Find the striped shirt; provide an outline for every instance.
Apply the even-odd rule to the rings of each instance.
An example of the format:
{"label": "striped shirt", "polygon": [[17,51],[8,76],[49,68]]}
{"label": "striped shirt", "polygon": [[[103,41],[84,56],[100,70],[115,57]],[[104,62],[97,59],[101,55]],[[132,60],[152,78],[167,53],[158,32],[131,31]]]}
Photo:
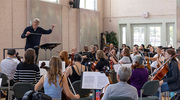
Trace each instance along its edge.
{"label": "striped shirt", "polygon": [[19,63],[17,66],[16,71],[14,76],[14,80],[17,82],[29,82],[34,84],[38,82],[40,78],[40,71],[38,66],[34,64],[28,64],[25,62],[23,63]]}

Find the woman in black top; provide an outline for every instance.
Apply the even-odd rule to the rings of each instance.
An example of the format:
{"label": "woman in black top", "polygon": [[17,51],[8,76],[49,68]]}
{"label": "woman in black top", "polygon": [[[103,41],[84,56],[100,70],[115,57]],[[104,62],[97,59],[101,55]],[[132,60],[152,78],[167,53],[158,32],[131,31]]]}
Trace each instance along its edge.
{"label": "woman in black top", "polygon": [[[180,82],[180,79],[179,74],[180,76],[179,72],[178,63],[175,59],[174,57],[169,63],[168,65],[169,69],[168,73],[166,75],[159,83],[161,87],[161,92],[170,91],[174,91],[180,89],[180,84],[179,86]],[[169,49],[169,51],[168,49],[166,53],[165,51],[165,59],[167,60],[175,55],[175,51],[173,49]]]}
{"label": "woman in black top", "polygon": [[74,56],[74,65],[72,66],[68,66],[66,69],[66,76],[70,78],[71,82],[73,83],[73,82],[81,79],[81,72],[85,71],[88,69],[83,65],[81,64],[82,58],[80,55],[81,54],[76,53]]}
{"label": "woman in black top", "polygon": [[103,71],[103,68],[104,66],[109,67],[110,66],[108,60],[107,60],[103,57],[105,56],[103,51],[102,50],[98,50],[96,54],[96,58],[98,59],[98,62],[95,67],[95,71]]}

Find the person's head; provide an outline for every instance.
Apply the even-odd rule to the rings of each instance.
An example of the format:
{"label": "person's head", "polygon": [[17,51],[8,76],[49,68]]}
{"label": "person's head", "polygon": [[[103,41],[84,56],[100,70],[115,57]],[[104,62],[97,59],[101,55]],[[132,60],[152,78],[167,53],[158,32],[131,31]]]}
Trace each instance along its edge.
{"label": "person's head", "polygon": [[33,21],[32,25],[34,29],[37,29],[38,25],[39,27],[40,20],[38,18],[34,18]]}
{"label": "person's head", "polygon": [[99,50],[99,48],[97,44],[94,44],[95,50],[95,51]]}
{"label": "person's head", "polygon": [[151,44],[150,44],[146,47],[149,48],[151,47]]}
{"label": "person's head", "polygon": [[130,50],[131,50],[130,46],[125,46]]}
{"label": "person's head", "polygon": [[126,44],[122,44],[122,48],[125,48],[126,46]]}
{"label": "person's head", "polygon": [[117,80],[120,82],[127,82],[128,81],[132,74],[131,68],[129,67],[124,66],[120,66],[117,73]]}
{"label": "person's head", "polygon": [[113,49],[114,47],[113,43],[110,44],[110,49]]}
{"label": "person's head", "polygon": [[116,49],[112,49],[111,52],[115,57],[117,53],[117,50]]}
{"label": "person's head", "polygon": [[138,51],[138,47],[134,46],[133,49],[133,53],[137,53]]}
{"label": "person's head", "polygon": [[135,56],[134,56],[133,60],[135,63],[136,64],[142,65],[143,63],[143,58],[141,56],[137,55]]}
{"label": "person's head", "polygon": [[76,47],[73,47],[71,51],[73,52],[71,53],[76,53],[77,51]]}
{"label": "person's head", "polygon": [[157,50],[157,54],[161,54],[162,46],[158,46],[156,52]]}
{"label": "person's head", "polygon": [[152,46],[150,46],[150,50],[149,48],[150,52],[154,53],[154,47]]}
{"label": "person's head", "polygon": [[174,50],[172,49],[168,49],[165,53],[165,59],[169,59],[170,58],[176,54]]}
{"label": "person's head", "polygon": [[52,56],[49,63],[48,78],[48,82],[51,86],[52,82],[57,88],[57,84],[56,84],[58,80],[56,78],[57,76],[60,77],[62,76],[62,62],[60,58],[55,56]]}
{"label": "person's head", "polygon": [[92,45],[88,48],[91,50],[88,51],[92,52],[95,52],[96,49],[94,45]]}
{"label": "person's head", "polygon": [[140,48],[139,47],[137,44],[134,44],[134,47]]}
{"label": "person's head", "polygon": [[25,59],[25,62],[28,64],[34,64],[35,62],[36,57],[35,50],[31,48],[30,48],[28,49],[27,49],[24,55]]}
{"label": "person's head", "polygon": [[143,45],[145,44],[141,44],[140,47],[141,50],[143,50],[145,46]]}
{"label": "person's head", "polygon": [[124,47],[121,53],[123,56],[128,56],[129,58],[130,54],[129,49],[126,47],[125,49]]}
{"label": "person's head", "polygon": [[8,56],[13,57],[16,55],[16,50],[14,49],[8,49],[7,54]]}
{"label": "person's head", "polygon": [[96,54],[96,58],[99,59],[103,59],[104,57],[105,56],[103,51],[102,50],[98,50]]}
{"label": "person's head", "polygon": [[86,44],[84,47],[84,51],[88,51],[88,46]]}
{"label": "person's head", "polygon": [[69,58],[69,55],[67,51],[61,51],[59,55],[59,56],[63,62],[64,60],[66,64],[67,66],[70,62],[68,58]]}
{"label": "person's head", "polygon": [[77,62],[82,62],[82,58],[80,54],[79,53],[75,53],[74,57],[74,61]]}

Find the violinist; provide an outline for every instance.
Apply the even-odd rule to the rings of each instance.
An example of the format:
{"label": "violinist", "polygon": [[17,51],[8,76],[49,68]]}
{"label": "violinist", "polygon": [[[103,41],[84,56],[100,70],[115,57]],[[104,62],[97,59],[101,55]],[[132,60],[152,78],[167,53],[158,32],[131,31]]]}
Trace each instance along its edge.
{"label": "violinist", "polygon": [[133,48],[133,52],[130,56],[134,63],[134,57],[138,55],[139,56],[141,56],[141,54],[139,54],[138,49],[138,47],[134,46]]}
{"label": "violinist", "polygon": [[129,49],[127,47],[123,49],[121,53],[123,57],[119,60],[120,65],[121,64],[125,64],[132,63],[132,58],[131,60]]}
{"label": "violinist", "polygon": [[155,70],[153,69],[156,69],[158,64],[157,59],[161,60],[159,61],[164,61],[164,58],[161,53],[162,46],[158,46],[157,50],[157,54],[152,57],[147,57],[146,55],[145,59],[148,59],[152,61],[152,64],[150,65],[153,71]]}
{"label": "violinist", "polygon": [[98,62],[95,67],[95,71],[103,71],[103,67],[105,66],[109,67],[110,66],[109,61],[105,59],[105,56],[103,51],[102,50],[98,50],[96,54],[96,58],[98,61]]}
{"label": "violinist", "polygon": [[131,76],[132,73],[131,68],[123,66],[119,66],[119,70],[118,70],[117,74],[116,78],[117,76],[118,83],[114,84],[111,84],[106,86],[104,94],[101,100],[109,100],[109,97],[113,97],[111,96],[118,97],[123,96],[132,98],[134,100],[138,100],[138,98],[137,89],[133,86],[129,85],[127,82]]}
{"label": "violinist", "polygon": [[69,55],[67,51],[61,51],[59,55],[59,56],[63,62],[64,60],[65,62],[65,67],[66,67],[70,64],[70,60],[68,59],[69,57]]}
{"label": "violinist", "polygon": [[118,58],[116,57],[117,51],[116,49],[112,49],[111,52],[111,56],[110,54],[109,60],[113,62],[113,64],[117,64],[118,62]]}
{"label": "violinist", "polygon": [[96,44],[94,44],[95,50],[96,53],[99,49],[98,45]]}
{"label": "violinist", "polygon": [[48,72],[46,73],[48,74],[43,75],[40,80],[35,86],[34,90],[37,91],[41,89],[43,86],[44,88],[45,94],[46,94],[51,97],[52,97],[52,100],[61,100],[62,95],[60,94],[62,94],[62,90],[64,90],[66,95],[71,98],[74,99],[79,99],[80,97],[80,95],[79,94],[75,95],[70,91],[68,84],[66,75],[63,74],[62,69],[62,63],[61,58],[53,56],[55,57],[51,57],[49,65],[50,68]]}
{"label": "violinist", "polygon": [[130,79],[129,80],[132,86],[136,87],[139,97],[140,97],[140,91],[142,87],[144,84],[145,83],[148,81],[148,75],[149,77],[148,70],[142,65],[143,63],[143,58],[141,56],[137,55],[135,56],[134,57],[134,62],[136,63],[131,66],[132,68],[132,74]]}
{"label": "violinist", "polygon": [[109,53],[112,49],[114,49],[114,46],[112,42],[110,45]]}
{"label": "violinist", "polygon": [[156,54],[153,46],[150,46],[149,49],[150,50],[149,55],[146,56],[152,57]]}
{"label": "violinist", "polygon": [[74,59],[74,65],[70,66],[69,65],[66,69],[66,76],[70,78],[71,82],[73,83],[73,82],[81,79],[81,74],[83,71],[87,71],[88,70],[85,66],[81,64],[82,60],[82,58],[80,54],[76,53],[75,52]]}
{"label": "violinist", "polygon": [[[170,62],[169,60],[168,66],[169,70],[165,77],[159,82],[159,83],[161,87],[161,92],[170,91],[175,91],[179,89],[180,89],[180,84],[179,86],[180,82],[180,75],[178,67],[178,63],[175,59],[174,57]],[[168,49],[165,53],[165,58],[166,60],[174,56],[175,55],[175,51],[172,49]]]}
{"label": "violinist", "polygon": [[90,60],[92,61],[96,61],[96,47],[93,45],[92,44],[89,48],[90,52]]}

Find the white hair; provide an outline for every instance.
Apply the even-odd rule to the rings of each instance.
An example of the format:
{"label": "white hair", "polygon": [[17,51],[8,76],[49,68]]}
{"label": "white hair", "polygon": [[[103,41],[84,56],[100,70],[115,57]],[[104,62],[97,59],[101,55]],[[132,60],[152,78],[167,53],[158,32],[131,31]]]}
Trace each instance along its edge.
{"label": "white hair", "polygon": [[40,19],[36,18],[34,18],[33,21],[35,23],[40,23]]}
{"label": "white hair", "polygon": [[132,75],[132,71],[130,67],[122,66],[120,66],[118,72],[117,72],[119,76],[120,81],[127,82],[131,76]]}

